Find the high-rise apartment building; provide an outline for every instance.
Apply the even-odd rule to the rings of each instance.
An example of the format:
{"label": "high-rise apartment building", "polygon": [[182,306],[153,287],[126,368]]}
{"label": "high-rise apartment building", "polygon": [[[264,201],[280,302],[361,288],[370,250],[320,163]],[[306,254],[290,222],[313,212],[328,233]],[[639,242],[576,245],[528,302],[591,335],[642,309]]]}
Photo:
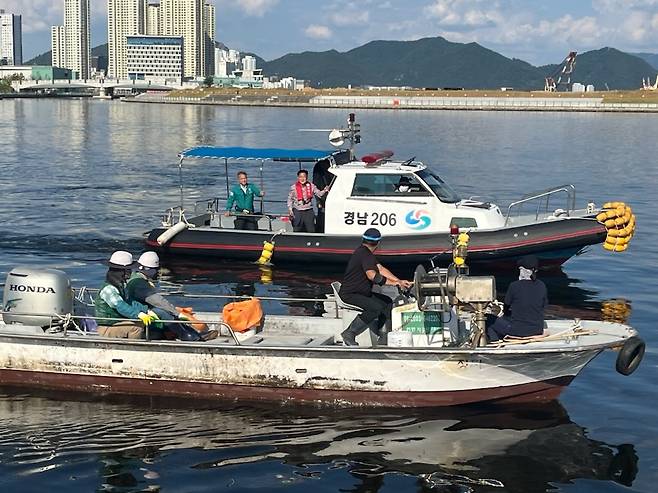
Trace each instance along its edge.
{"label": "high-rise apartment building", "polygon": [[210,3],[206,3],[204,7],[204,38],[205,42],[204,59],[204,65],[206,69],[205,75],[213,75],[215,71],[214,66],[214,57],[216,21],[216,13],[215,6]]}
{"label": "high-rise apartment building", "polygon": [[89,0],[65,0],[64,33],[64,37],[65,41],[64,46],[65,68],[73,70],[77,72],[79,78],[84,79],[89,78],[90,72],[90,5]]}
{"label": "high-rise apartment building", "polygon": [[182,36],[184,40],[184,72],[186,77],[213,75],[214,55],[215,7],[206,0],[160,0],[160,35],[169,36]]}
{"label": "high-rise apartment building", "polygon": [[22,65],[22,30],[21,15],[9,14],[2,9],[0,12],[0,65]]}
{"label": "high-rise apartment building", "polygon": [[147,9],[146,34],[154,36],[160,35],[161,27],[160,29],[161,15],[160,4],[148,4]]}
{"label": "high-rise apartment building", "polygon": [[109,77],[124,79],[128,77],[127,66],[127,36],[142,35],[146,33],[147,17],[147,0],[108,0],[108,73]]}
{"label": "high-rise apartment building", "polygon": [[64,26],[51,26],[51,35],[52,65],[53,67],[64,68],[66,63],[65,50],[65,33]]}

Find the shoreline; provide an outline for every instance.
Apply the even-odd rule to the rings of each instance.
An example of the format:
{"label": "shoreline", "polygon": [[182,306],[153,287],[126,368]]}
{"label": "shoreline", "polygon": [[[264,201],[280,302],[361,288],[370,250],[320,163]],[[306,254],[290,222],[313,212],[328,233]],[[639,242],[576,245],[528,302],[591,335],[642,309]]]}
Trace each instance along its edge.
{"label": "shoreline", "polygon": [[423,97],[409,96],[335,96],[298,97],[285,100],[275,100],[271,97],[241,98],[234,96],[215,97],[211,96],[198,97],[180,96],[168,97],[149,95],[142,95],[137,97],[123,98],[122,102],[153,104],[181,104],[223,106],[306,108],[352,109],[424,110],[495,111],[573,112],[624,113],[658,113],[658,103],[605,103],[602,98],[511,97],[501,97],[427,96]]}

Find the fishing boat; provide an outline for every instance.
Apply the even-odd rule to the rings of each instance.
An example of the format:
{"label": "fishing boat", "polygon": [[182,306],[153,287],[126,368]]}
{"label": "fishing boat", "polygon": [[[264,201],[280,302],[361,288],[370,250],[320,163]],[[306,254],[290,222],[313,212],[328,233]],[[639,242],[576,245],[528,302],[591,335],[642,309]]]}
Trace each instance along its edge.
{"label": "fishing boat", "polygon": [[[504,207],[474,197],[464,198],[452,189],[435,170],[413,157],[397,161],[392,151],[375,152],[357,157],[354,145],[360,141],[360,128],[351,113],[346,128],[332,130],[329,141],[340,150],[264,149],[233,147],[196,147],[184,150],[179,154],[180,203],[166,211],[160,224],[148,233],[146,245],[161,254],[172,256],[191,255],[276,263],[328,263],[345,264],[367,228],[376,226],[384,236],[377,254],[384,263],[414,265],[431,260],[440,265],[449,265],[451,256],[448,231],[466,231],[471,235],[470,260],[472,264],[504,265],[512,263],[525,254],[533,254],[540,258],[543,267],[558,266],[573,256],[582,253],[588,246],[602,243],[607,250],[617,253],[626,250],[635,230],[635,217],[630,207],[621,202],[610,202],[598,208],[593,202],[577,205],[575,186],[568,184],[526,194]],[[234,163],[257,162],[262,176],[264,163],[269,162],[279,174],[285,165],[312,165],[314,182],[322,188],[326,185],[330,188],[322,203],[322,217],[313,233],[294,231],[283,201],[262,200],[255,216],[257,231],[235,229],[236,214],[227,217],[223,208],[227,197],[213,197],[195,202],[188,210],[184,202],[183,170],[185,162],[191,159],[204,159],[222,162],[229,193],[230,168]]]}
{"label": "fishing boat", "polygon": [[393,310],[393,329],[384,342],[370,333],[361,334],[358,347],[341,345],[340,335],[358,313],[338,296],[339,286],[333,285],[334,294],[325,299],[325,316],[266,315],[261,325],[239,333],[217,313],[197,313],[197,318],[220,333],[216,339],[204,342],[169,340],[143,340],[106,338],[93,331],[86,311],[85,290],[73,290],[68,276],[60,270],[16,267],[6,276],[0,328],[0,386],[47,388],[106,394],[130,394],[315,403],[344,406],[434,407],[484,402],[530,402],[554,399],[593,358],[606,349],[618,350],[616,370],[625,375],[632,373],[640,363],[646,347],[634,328],[618,323],[572,319],[549,320],[541,337],[488,342],[485,334],[486,312],[495,302],[495,279],[491,276],[471,276],[457,268],[426,270],[421,265],[416,271],[413,288]]}

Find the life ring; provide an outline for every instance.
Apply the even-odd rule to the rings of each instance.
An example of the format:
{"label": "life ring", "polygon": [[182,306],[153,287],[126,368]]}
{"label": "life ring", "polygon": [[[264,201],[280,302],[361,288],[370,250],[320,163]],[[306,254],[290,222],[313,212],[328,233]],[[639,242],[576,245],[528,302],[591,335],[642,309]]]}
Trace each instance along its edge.
{"label": "life ring", "polygon": [[626,340],[617,357],[616,364],[616,371],[623,375],[627,376],[633,373],[639,365],[644,355],[646,346],[644,341],[637,336],[633,336]]}

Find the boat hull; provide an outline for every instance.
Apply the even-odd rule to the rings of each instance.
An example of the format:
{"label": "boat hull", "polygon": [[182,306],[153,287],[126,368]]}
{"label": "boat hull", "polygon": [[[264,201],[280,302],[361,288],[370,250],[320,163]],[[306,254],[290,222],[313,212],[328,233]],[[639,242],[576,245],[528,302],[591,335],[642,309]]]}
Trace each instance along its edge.
{"label": "boat hull", "polygon": [[[542,261],[542,265],[560,265],[587,246],[604,242],[606,235],[605,227],[590,218],[572,218],[563,220],[553,221],[491,231],[477,231],[470,233],[469,264],[502,264],[515,261],[519,257],[529,254],[536,254]],[[272,233],[268,231],[242,231],[205,227],[189,228],[178,234],[164,246],[158,244],[157,239],[166,229],[160,228],[151,231],[146,241],[147,246],[165,255],[188,255],[217,257],[250,261],[258,260],[263,247],[263,242],[272,240]],[[360,241],[358,236],[319,234],[285,233],[275,237],[275,249],[272,261],[276,264],[308,262],[345,264]],[[440,265],[452,262],[452,248],[449,234],[423,234],[388,236],[383,239],[377,252],[378,257],[387,264],[418,264],[434,258]]]}
{"label": "boat hull", "polygon": [[554,399],[588,362],[605,348],[599,347],[544,352],[498,349],[469,350],[465,349],[434,349],[321,347],[315,348],[227,346],[190,343],[131,341],[84,337],[68,337],[57,340],[44,336],[1,335],[0,340],[0,385],[82,391],[86,392],[207,398],[305,402],[344,406],[424,407],[456,405],[490,401],[533,401]]}

